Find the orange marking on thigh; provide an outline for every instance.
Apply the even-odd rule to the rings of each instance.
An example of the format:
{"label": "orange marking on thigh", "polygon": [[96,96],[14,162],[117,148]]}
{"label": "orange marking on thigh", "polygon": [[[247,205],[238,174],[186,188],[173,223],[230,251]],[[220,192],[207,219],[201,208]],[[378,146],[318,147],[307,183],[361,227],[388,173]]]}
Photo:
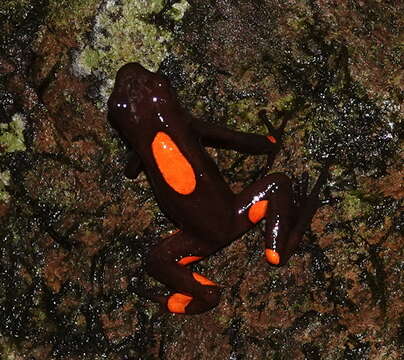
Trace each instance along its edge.
{"label": "orange marking on thigh", "polygon": [[277,141],[275,137],[271,135],[268,135],[267,138],[271,143],[277,143]]}
{"label": "orange marking on thigh", "polygon": [[199,260],[203,258],[200,256],[188,256],[179,260],[177,263],[178,264],[182,266],[185,266],[189,264]]}
{"label": "orange marking on thigh", "polygon": [[167,307],[170,312],[175,313],[185,313],[186,308],[188,304],[192,301],[193,297],[183,294],[179,293],[175,293],[169,297],[167,301]]}
{"label": "orange marking on thigh", "polygon": [[194,171],[191,165],[174,142],[169,135],[163,132],[158,132],[155,137],[152,143],[152,151],[154,158],[161,173],[167,184],[180,194],[187,195],[193,192],[196,186],[196,180]]}
{"label": "orange marking on thigh", "polygon": [[274,265],[278,265],[280,262],[280,257],[279,253],[274,250],[270,249],[266,249],[265,252],[266,258],[268,262]]}
{"label": "orange marking on thigh", "polygon": [[256,223],[260,221],[265,215],[267,211],[268,204],[268,200],[261,200],[252,205],[249,209],[248,213],[248,217],[251,222],[255,224]]}
{"label": "orange marking on thigh", "polygon": [[197,273],[193,272],[193,276],[196,281],[203,285],[216,286],[217,286],[217,284],[203,276]]}

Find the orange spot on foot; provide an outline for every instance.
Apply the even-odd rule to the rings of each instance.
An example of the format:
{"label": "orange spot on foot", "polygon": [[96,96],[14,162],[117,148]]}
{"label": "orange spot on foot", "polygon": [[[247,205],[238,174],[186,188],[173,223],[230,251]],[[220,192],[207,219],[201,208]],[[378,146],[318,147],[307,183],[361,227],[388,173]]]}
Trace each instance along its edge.
{"label": "orange spot on foot", "polygon": [[249,208],[248,215],[249,220],[254,224],[260,221],[265,215],[267,211],[268,204],[268,200],[262,200],[254,204]]}
{"label": "orange spot on foot", "polygon": [[275,251],[271,249],[266,249],[265,252],[266,258],[268,262],[272,264],[277,265],[280,263],[280,255]]}
{"label": "orange spot on foot", "polygon": [[198,282],[203,285],[213,286],[217,286],[216,283],[215,283],[212,281],[199,274],[194,272],[193,275],[194,279]]}
{"label": "orange spot on foot", "polygon": [[179,293],[175,293],[169,297],[167,301],[167,307],[170,312],[175,313],[185,313],[186,308],[188,304],[192,301],[193,297],[183,294]]}
{"label": "orange spot on foot", "polygon": [[176,263],[183,266],[185,266],[189,264],[199,260],[203,258],[200,256],[188,256],[181,259]]}
{"label": "orange spot on foot", "polygon": [[159,169],[164,179],[170,187],[180,194],[187,195],[193,192],[196,186],[196,180],[194,171],[191,165],[174,142],[169,135],[163,132],[158,132],[155,137],[152,143],[152,153]]}
{"label": "orange spot on foot", "polygon": [[268,135],[267,138],[271,143],[277,143],[277,141],[275,137],[271,135]]}

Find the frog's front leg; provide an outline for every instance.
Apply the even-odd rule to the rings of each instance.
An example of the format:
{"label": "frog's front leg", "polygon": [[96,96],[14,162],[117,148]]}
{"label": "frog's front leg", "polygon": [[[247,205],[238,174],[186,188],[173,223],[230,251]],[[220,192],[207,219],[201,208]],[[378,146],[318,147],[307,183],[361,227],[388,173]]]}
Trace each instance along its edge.
{"label": "frog's front leg", "polygon": [[197,273],[190,270],[187,265],[196,262],[220,249],[224,244],[210,242],[205,242],[190,235],[184,232],[180,231],[170,237],[164,240],[151,251],[147,260],[147,272],[156,279],[177,292],[167,297],[163,296],[155,297],[155,300],[159,302],[170,312],[184,314],[198,314],[209,310],[214,307],[219,303],[220,295],[220,289],[218,285],[212,281]]}
{"label": "frog's front leg", "polygon": [[141,171],[143,170],[142,168],[142,164],[139,156],[133,151],[130,151],[128,155],[127,163],[124,172],[124,174],[127,178],[132,179],[136,179]]}

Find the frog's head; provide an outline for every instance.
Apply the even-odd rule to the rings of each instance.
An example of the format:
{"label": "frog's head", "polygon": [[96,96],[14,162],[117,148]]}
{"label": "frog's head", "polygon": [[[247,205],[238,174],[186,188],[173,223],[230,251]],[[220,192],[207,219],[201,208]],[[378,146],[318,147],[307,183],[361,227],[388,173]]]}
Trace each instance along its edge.
{"label": "frog's head", "polygon": [[145,130],[150,122],[156,120],[156,114],[163,113],[176,97],[167,79],[161,74],[150,72],[138,63],[128,63],[119,69],[116,79],[113,91],[108,101],[108,118],[112,126],[121,133],[124,137],[142,129]]}

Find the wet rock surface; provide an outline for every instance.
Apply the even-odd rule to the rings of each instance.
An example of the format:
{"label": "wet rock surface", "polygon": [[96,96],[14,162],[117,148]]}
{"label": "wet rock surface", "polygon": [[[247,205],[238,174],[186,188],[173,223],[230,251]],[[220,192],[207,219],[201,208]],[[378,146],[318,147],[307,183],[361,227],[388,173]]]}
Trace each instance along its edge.
{"label": "wet rock surface", "polygon": [[[0,4],[0,352],[2,359],[391,359],[401,359],[403,302],[401,285],[403,172],[402,167],[402,47],[399,40],[403,9],[400,1],[181,1],[169,0],[47,1],[7,0]],[[332,176],[322,195],[325,204],[318,212],[297,254],[283,268],[272,268],[264,261],[262,230],[259,226],[226,248],[195,266],[197,270],[223,286],[221,305],[206,314],[188,317],[165,314],[139,292],[139,288],[159,292],[167,290],[144,272],[144,258],[151,248],[174,228],[159,210],[144,175],[132,182],[122,175],[126,159],[125,146],[107,124],[105,106],[117,68],[129,61],[138,61],[153,71],[160,67],[174,85],[184,106],[196,116],[243,131],[266,133],[256,113],[264,108],[276,125],[286,116],[290,117],[282,150],[272,169],[286,173],[298,184],[306,171],[315,180],[319,168],[330,160]],[[266,159],[227,151],[209,150],[235,192],[261,176]]]}

